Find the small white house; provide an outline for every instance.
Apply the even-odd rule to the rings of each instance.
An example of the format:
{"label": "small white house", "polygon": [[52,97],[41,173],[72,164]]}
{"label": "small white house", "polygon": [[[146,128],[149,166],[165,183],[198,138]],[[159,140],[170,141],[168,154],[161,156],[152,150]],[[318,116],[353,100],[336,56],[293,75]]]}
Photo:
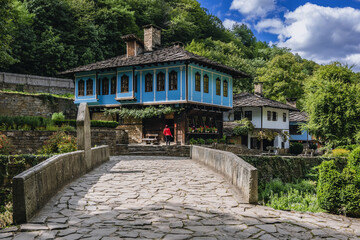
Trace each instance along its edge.
{"label": "small white house", "polygon": [[[262,97],[262,86],[258,84],[255,87],[255,94],[247,93],[241,93],[233,96],[233,108],[231,111],[224,113],[223,117],[224,123],[224,131],[229,137],[234,127],[234,121],[244,119],[242,118],[247,118],[251,121],[255,128],[253,132],[243,136],[241,136],[241,144],[245,145],[250,149],[255,149],[266,150],[268,146],[271,146],[279,148],[289,148],[289,139],[284,138],[284,134],[288,136],[289,130],[289,111],[299,111],[298,109],[289,105]],[[259,133],[272,133],[277,136],[272,140],[263,139],[259,140]]]}

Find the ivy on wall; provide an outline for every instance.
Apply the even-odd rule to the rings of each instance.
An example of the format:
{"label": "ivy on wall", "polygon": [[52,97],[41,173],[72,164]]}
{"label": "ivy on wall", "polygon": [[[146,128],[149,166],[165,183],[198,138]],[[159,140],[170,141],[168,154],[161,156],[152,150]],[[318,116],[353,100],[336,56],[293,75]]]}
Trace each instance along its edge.
{"label": "ivy on wall", "polygon": [[133,118],[137,119],[148,118],[157,117],[163,115],[170,114],[182,110],[180,109],[176,109],[174,108],[169,106],[165,107],[160,105],[161,106],[157,107],[152,106],[141,109],[131,109],[127,108],[115,109],[109,109],[105,110],[104,114],[107,116],[111,115],[118,114],[120,118]]}

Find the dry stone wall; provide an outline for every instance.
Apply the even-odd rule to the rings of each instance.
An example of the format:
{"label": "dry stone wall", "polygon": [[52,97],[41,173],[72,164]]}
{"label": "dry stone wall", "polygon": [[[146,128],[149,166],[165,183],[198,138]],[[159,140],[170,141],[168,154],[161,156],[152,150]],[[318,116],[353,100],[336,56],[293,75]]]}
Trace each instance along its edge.
{"label": "dry stone wall", "polygon": [[15,116],[40,116],[49,118],[53,113],[58,112],[63,112],[67,119],[76,119],[77,107],[71,99],[61,98],[55,97],[48,95],[27,95],[15,93],[0,92],[0,115]]}
{"label": "dry stone wall", "polygon": [[[55,132],[53,131],[2,131],[2,133],[6,135],[14,146],[17,154],[35,153],[43,146],[45,141],[49,139]],[[126,131],[117,130],[113,129],[97,128],[91,128],[91,140],[92,146],[109,145],[110,151],[112,155],[116,150],[116,144],[125,144],[127,139]],[[69,132],[68,134],[76,137],[76,132]]]}

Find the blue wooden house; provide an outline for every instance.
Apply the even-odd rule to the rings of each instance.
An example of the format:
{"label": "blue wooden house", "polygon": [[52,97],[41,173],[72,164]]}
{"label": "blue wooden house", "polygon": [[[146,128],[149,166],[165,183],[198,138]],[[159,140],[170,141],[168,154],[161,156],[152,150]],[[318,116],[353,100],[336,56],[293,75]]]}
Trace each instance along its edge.
{"label": "blue wooden house", "polygon": [[132,34],[121,37],[126,43],[127,54],[87,65],[78,67],[64,72],[61,74],[73,74],[75,79],[75,104],[84,102],[88,103],[92,114],[99,112],[104,108],[143,108],[150,105],[170,105],[181,110],[173,114],[152,119],[142,119],[142,128],[139,136],[130,136],[130,138],[137,142],[148,133],[156,133],[160,134],[165,124],[169,125],[174,135],[174,140],[180,143],[184,143],[195,134],[206,134],[206,131],[194,133],[190,128],[210,127],[219,129],[218,133],[212,131],[215,136],[221,134],[222,122],[222,112],[232,108],[233,100],[233,78],[249,77],[244,73],[184,50],[180,43],[169,47],[161,47],[161,29],[153,25],[146,25],[144,29],[144,41]]}

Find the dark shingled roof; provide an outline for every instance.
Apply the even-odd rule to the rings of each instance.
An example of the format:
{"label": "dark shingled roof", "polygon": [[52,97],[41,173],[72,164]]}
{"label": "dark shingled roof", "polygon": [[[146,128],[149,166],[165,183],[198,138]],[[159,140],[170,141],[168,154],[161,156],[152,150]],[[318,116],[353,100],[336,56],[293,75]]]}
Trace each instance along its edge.
{"label": "dark shingled roof", "polygon": [[61,73],[59,73],[63,75],[68,74],[72,74],[78,72],[90,71],[104,69],[119,67],[134,66],[138,66],[159,63],[163,63],[179,61],[189,61],[196,62],[229,74],[235,77],[250,77],[247,74],[227,66],[210,60],[206,58],[189,52],[185,50],[179,46],[173,46],[164,48],[150,52],[146,52],[142,54],[136,56],[130,57],[126,57],[126,55],[123,55],[102,61],[79,67],[68,70]]}
{"label": "dark shingled roof", "polygon": [[307,113],[303,112],[298,112],[290,111],[289,116],[289,121],[294,122],[306,122],[308,121],[308,117]]}
{"label": "dark shingled roof", "polygon": [[272,100],[256,95],[249,93],[244,92],[244,93],[237,94],[233,96],[233,106],[234,108],[239,107],[268,107],[284,109],[295,111],[299,111],[298,109],[286,104]]}

